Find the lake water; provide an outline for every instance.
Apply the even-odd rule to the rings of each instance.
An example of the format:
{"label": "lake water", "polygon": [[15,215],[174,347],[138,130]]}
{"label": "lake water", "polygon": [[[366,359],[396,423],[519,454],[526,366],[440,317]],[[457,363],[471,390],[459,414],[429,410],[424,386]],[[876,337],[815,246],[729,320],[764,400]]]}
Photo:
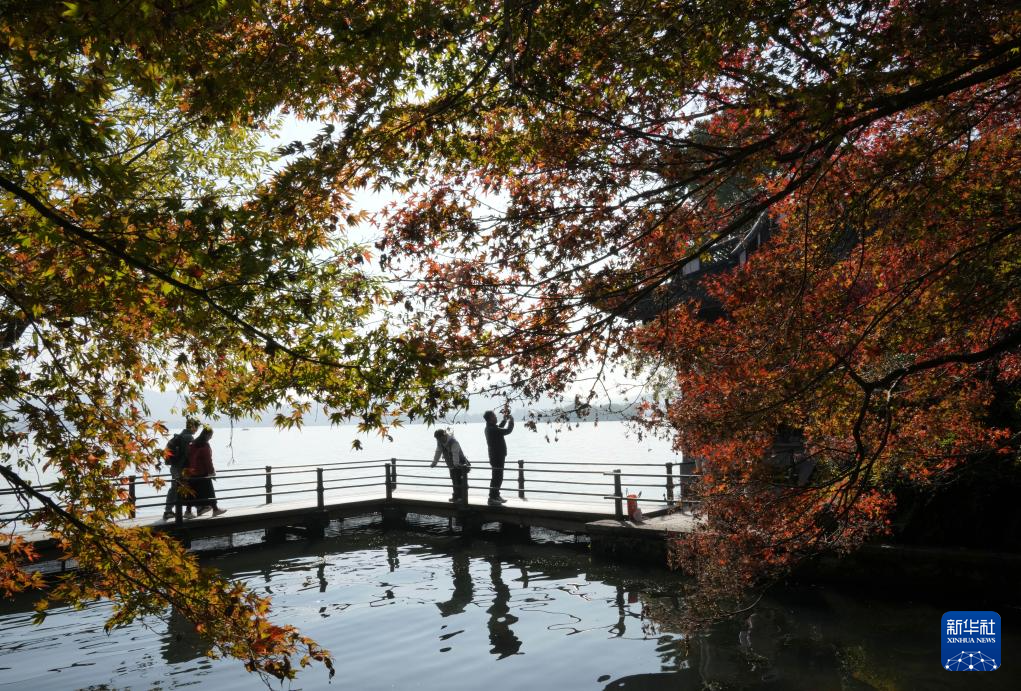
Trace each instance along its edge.
{"label": "lake water", "polygon": [[[881,598],[821,587],[775,589],[751,612],[688,640],[676,622],[678,575],[591,561],[586,545],[569,536],[533,531],[533,543],[509,543],[493,532],[466,539],[443,523],[415,517],[416,529],[383,531],[373,517],[333,524],[326,539],[316,542],[293,541],[271,546],[258,544],[259,535],[240,536],[229,550],[225,541],[204,544],[222,550],[205,562],[273,597],[276,621],[295,624],[334,653],[339,674],[331,683],[322,667],[303,671],[292,689],[572,690],[877,689],[1011,689],[1021,687],[1021,646],[1017,635],[1018,607],[995,606],[1004,621],[1003,669],[978,676],[944,672],[939,665],[938,628],[943,610],[971,608],[975,596],[960,593],[936,603]],[[33,626],[29,599],[0,602],[0,689],[169,689],[190,686],[223,689],[259,689],[259,681],[231,660],[208,660],[190,626],[175,614],[104,634],[109,605],[100,601],[80,612],[55,607],[41,626]],[[350,450],[353,429],[317,427],[282,432],[271,428],[217,430],[212,442],[220,492],[231,487],[230,469],[272,467],[280,468],[387,459],[431,459],[434,444],[430,427],[414,426],[397,432],[393,443],[369,438],[363,451]],[[620,422],[601,422],[555,437],[552,428],[537,434],[519,428],[508,440],[510,462],[523,457],[529,464],[554,460],[590,464],[595,478],[616,465],[637,474],[680,459],[663,440],[626,436]],[[481,423],[456,426],[455,433],[486,480],[485,445]],[[439,468],[420,472],[435,475],[442,492],[445,473]],[[415,466],[401,461],[402,482]],[[225,499],[227,508],[253,500]]]}
{"label": "lake water", "polygon": [[[591,561],[586,546],[567,536],[536,532],[532,543],[509,543],[493,532],[471,539],[448,531],[445,523],[421,519],[415,530],[383,530],[371,520],[350,521],[317,543],[296,541],[223,553],[205,562],[273,597],[275,620],[295,624],[334,653],[338,675],[331,683],[322,667],[302,670],[292,689],[571,690],[721,690],[1017,689],[1021,659],[1015,611],[1000,611],[1004,624],[1003,669],[973,676],[941,670],[937,630],[942,612],[962,605],[963,599],[934,604],[884,599],[817,587],[776,589],[755,610],[689,640],[676,624],[677,575]],[[104,634],[102,626],[110,606],[100,602],[82,611],[54,608],[41,626],[33,626],[27,600],[0,604],[0,689],[254,689],[261,685],[234,660],[208,660],[190,626],[175,614]]]}

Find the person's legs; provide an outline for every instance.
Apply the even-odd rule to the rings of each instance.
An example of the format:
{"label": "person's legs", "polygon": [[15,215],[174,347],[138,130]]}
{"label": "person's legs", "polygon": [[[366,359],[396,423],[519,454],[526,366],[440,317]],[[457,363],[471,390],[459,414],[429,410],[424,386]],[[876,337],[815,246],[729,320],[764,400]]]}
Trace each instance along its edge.
{"label": "person's legs", "polygon": [[490,463],[492,468],[491,483],[489,497],[491,499],[500,499],[500,493],[504,476],[505,458],[490,459]]}
{"label": "person's legs", "polygon": [[456,478],[454,481],[455,485],[455,496],[458,501],[467,501],[467,474],[464,468],[460,466],[454,469]]}
{"label": "person's legs", "polygon": [[195,487],[196,497],[194,504],[198,509],[198,514],[203,515],[213,508],[215,501],[213,494],[212,481],[208,478],[196,478],[193,482],[193,486]]}
{"label": "person's legs", "polygon": [[227,511],[218,507],[214,485],[213,481],[210,478],[209,483],[209,497],[210,505],[212,508],[212,512],[214,516],[221,515]]}
{"label": "person's legs", "polygon": [[180,499],[179,491],[181,472],[181,468],[173,466],[169,467],[171,478],[167,494],[165,507],[164,518],[168,518],[173,517],[176,505]]}
{"label": "person's legs", "polygon": [[450,476],[452,485],[452,499],[456,501],[460,498],[460,489],[461,489],[459,469],[448,464],[448,472]]}
{"label": "person's legs", "polygon": [[195,480],[188,477],[186,473],[182,471],[178,488],[179,500],[186,510],[184,515],[187,517],[193,517],[193,510],[197,505],[197,493]]}

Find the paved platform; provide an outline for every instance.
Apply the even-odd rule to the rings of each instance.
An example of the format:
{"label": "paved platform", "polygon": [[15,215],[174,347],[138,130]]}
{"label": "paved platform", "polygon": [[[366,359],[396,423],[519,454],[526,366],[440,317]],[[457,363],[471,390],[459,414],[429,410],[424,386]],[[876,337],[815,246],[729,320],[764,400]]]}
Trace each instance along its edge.
{"label": "paved platform", "polygon": [[665,537],[669,534],[683,534],[693,532],[697,527],[699,523],[691,514],[678,511],[657,515],[648,518],[641,523],[636,523],[626,520],[606,519],[593,521],[587,525],[588,532],[626,535],[641,534],[645,537]]}

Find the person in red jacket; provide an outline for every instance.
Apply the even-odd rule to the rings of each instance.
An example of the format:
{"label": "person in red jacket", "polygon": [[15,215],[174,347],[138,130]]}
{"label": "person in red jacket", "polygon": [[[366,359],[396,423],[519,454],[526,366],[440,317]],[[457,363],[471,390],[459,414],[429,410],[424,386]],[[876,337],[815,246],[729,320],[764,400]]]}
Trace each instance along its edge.
{"label": "person in red jacket", "polygon": [[211,428],[206,427],[191,445],[188,452],[188,483],[195,495],[190,503],[197,507],[199,516],[206,514],[211,510],[214,516],[222,515],[227,510],[218,508],[212,479],[215,475],[209,442],[213,433]]}

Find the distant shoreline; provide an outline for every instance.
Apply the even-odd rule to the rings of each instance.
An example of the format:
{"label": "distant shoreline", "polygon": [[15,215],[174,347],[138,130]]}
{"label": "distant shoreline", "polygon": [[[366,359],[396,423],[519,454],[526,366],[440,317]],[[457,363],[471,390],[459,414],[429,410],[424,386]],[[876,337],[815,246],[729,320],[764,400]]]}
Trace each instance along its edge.
{"label": "distant shoreline", "polygon": [[[235,421],[231,424],[229,420],[213,420],[207,423],[214,429],[219,430],[231,429],[278,428],[272,418],[259,421],[248,418]],[[628,422],[630,418],[618,414],[614,416],[594,415],[562,421],[540,420],[536,423],[545,426],[555,426],[574,425],[582,423]],[[484,423],[482,414],[472,414],[461,418],[440,420],[430,425],[436,428]],[[354,427],[358,425],[354,420],[337,424],[314,420],[302,423],[301,428],[333,428]],[[172,429],[184,425],[186,419],[180,415],[171,418],[149,417],[153,420],[158,420]],[[427,423],[416,421],[401,421],[401,427],[423,426]],[[515,419],[520,426],[527,420],[526,415],[519,416],[515,413]],[[205,425],[206,420],[199,416],[199,421]]]}

